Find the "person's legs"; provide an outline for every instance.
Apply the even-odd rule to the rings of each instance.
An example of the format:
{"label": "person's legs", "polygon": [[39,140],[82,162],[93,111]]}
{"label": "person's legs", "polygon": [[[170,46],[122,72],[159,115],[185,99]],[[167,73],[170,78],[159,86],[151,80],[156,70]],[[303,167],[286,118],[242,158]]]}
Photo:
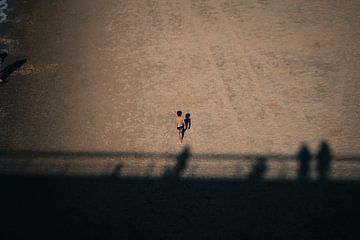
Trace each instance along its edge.
{"label": "person's legs", "polygon": [[179,140],[178,144],[182,144],[182,142],[184,134],[184,128],[182,127],[178,127],[178,130]]}
{"label": "person's legs", "polygon": [[181,144],[182,142],[181,129],[178,129],[178,144]]}

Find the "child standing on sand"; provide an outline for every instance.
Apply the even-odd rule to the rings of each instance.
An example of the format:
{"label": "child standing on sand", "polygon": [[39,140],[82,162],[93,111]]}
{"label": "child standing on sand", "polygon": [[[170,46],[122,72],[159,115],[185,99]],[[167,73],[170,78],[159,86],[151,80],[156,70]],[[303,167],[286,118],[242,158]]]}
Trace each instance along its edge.
{"label": "child standing on sand", "polygon": [[178,132],[179,139],[178,144],[182,144],[182,141],[184,136],[184,132],[185,122],[183,116],[182,118],[182,113],[181,111],[177,111],[176,125]]}

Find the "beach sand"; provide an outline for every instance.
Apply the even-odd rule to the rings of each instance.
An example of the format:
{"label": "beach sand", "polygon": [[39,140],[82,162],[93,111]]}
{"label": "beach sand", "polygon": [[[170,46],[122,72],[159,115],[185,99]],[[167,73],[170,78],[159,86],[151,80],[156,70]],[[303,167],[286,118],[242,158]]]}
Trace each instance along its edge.
{"label": "beach sand", "polygon": [[[207,154],[296,155],[302,144],[307,144],[311,152],[317,154],[321,140],[327,141],[334,156],[358,156],[360,147],[359,108],[360,84],[360,19],[358,15],[360,5],[358,1],[226,1],[222,0],[194,1],[189,0],[179,1],[56,1],[40,0],[36,1],[17,1],[18,11],[9,11],[7,23],[10,27],[0,40],[9,50],[9,62],[26,57],[27,63],[9,77],[9,82],[0,86],[0,114],[1,148],[12,150],[24,149],[29,150],[61,151],[153,153],[176,154],[182,151],[182,147],[177,145],[177,132],[175,126],[176,110],[191,114],[192,128],[185,133],[184,144],[189,146],[192,153]],[[137,168],[147,165],[138,159]],[[360,175],[357,167],[352,177]],[[121,160],[114,157],[114,164]]]}

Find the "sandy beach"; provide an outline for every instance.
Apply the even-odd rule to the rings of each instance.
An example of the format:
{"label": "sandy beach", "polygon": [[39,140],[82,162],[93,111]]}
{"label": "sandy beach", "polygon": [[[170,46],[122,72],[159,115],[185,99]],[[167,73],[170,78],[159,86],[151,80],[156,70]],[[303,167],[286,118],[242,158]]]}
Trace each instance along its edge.
{"label": "sandy beach", "polygon": [[11,76],[8,83],[1,86],[1,147],[5,149],[47,150],[153,152],[178,153],[182,148],[176,145],[175,113],[178,109],[191,114],[193,128],[185,133],[184,144],[189,146],[194,153],[223,154],[285,154],[296,155],[302,145],[306,144],[311,152],[316,153],[322,140],[327,140],[334,155],[343,156],[358,156],[360,140],[359,117],[359,49],[360,20],[357,13],[360,7],[357,1],[338,2],[308,1],[188,1],[42,1],[16,1],[18,10],[9,12],[6,24],[10,26],[0,40],[9,53],[8,63],[26,57],[27,63]]}
{"label": "sandy beach", "polygon": [[[0,84],[0,214],[4,224],[0,229],[0,239],[182,239],[358,239],[360,160],[360,14],[360,2],[355,0],[342,1],[274,0],[173,0],[106,0],[100,1],[78,0],[0,0],[0,51],[8,52],[0,75],[6,82]],[[183,145],[178,145],[175,119],[177,110],[191,114],[191,128],[186,130]]]}

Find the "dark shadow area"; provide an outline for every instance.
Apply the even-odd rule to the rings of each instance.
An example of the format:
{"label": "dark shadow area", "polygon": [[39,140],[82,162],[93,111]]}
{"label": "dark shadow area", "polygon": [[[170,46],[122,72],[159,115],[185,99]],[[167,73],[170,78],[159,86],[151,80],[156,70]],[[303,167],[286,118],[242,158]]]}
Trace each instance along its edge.
{"label": "dark shadow area", "polygon": [[298,164],[299,162],[298,174],[298,178],[300,181],[304,181],[308,179],[309,178],[310,162],[312,158],[312,156],[307,145],[308,144],[303,144],[301,147],[297,156]]}
{"label": "dark shadow area", "polygon": [[11,74],[22,66],[26,61],[26,59],[22,59],[22,60],[15,61],[15,62],[5,67],[1,70],[1,74],[0,78],[3,82],[7,82],[7,80]]}
{"label": "dark shadow area", "polygon": [[1,239],[176,239],[327,239],[358,239],[360,182],[325,182],[321,183],[299,182],[251,182],[225,179],[216,180],[206,179],[170,181],[166,179],[137,179],[106,177],[40,177],[0,176],[1,200]]}
{"label": "dark shadow area", "polygon": [[322,141],[320,145],[320,148],[318,153],[316,156],[317,164],[317,168],[318,176],[319,180],[323,181],[328,179],[328,175],[330,170],[332,158],[332,155],[329,144],[326,141]]}
{"label": "dark shadow area", "polygon": [[258,181],[262,180],[267,169],[266,160],[266,158],[262,157],[258,157],[252,169],[247,178],[250,181]]}
{"label": "dark shadow area", "polygon": [[183,150],[176,158],[176,164],[174,168],[175,169],[167,169],[164,174],[164,178],[180,179],[178,178],[180,178],[183,171],[186,170],[187,164],[190,157],[190,148],[187,146],[185,146]]}
{"label": "dark shadow area", "polygon": [[[174,167],[166,171],[163,178],[159,179],[141,177],[135,178],[121,176],[122,165],[118,164],[108,176],[71,177],[67,176],[40,176],[0,175],[0,188],[2,192],[0,199],[1,239],[185,239],[327,239],[359,239],[360,181],[296,181],[276,180],[271,181],[264,179],[268,161],[277,157],[284,161],[290,157],[299,158],[300,169],[303,161],[309,159],[307,146],[302,146],[298,155],[273,155],[199,154],[191,153],[190,148],[186,147],[178,154],[116,152],[6,151],[0,151],[0,160],[5,158],[21,159],[43,157],[53,162],[60,158],[76,158],[129,157],[154,159],[159,158],[168,158],[176,162]],[[195,161],[193,157],[215,159],[257,159],[247,180],[199,178],[187,179],[181,177],[190,161]],[[322,145],[316,158],[321,159],[321,174],[327,176],[332,158],[329,146]],[[307,170],[298,170],[300,175],[307,176]],[[354,161],[358,161],[359,157],[353,156]],[[338,159],[348,159],[343,156]]]}
{"label": "dark shadow area", "polygon": [[111,174],[112,177],[120,177],[121,175],[121,171],[123,167],[122,164],[117,164],[114,168]]}
{"label": "dark shadow area", "polygon": [[4,62],[5,60],[8,55],[6,52],[1,52],[0,55],[0,67]]}

